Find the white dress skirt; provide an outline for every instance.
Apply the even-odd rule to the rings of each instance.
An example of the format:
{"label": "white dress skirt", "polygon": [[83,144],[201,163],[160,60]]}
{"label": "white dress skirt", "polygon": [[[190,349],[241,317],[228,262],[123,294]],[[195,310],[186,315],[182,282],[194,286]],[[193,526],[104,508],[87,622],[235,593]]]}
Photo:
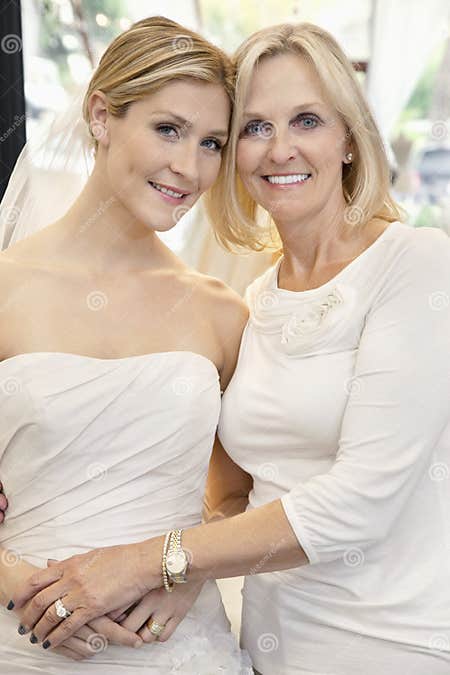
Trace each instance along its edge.
{"label": "white dress skirt", "polygon": [[[10,550],[11,565],[18,556],[44,569],[48,558],[61,559],[96,548],[142,541],[173,529],[193,526],[200,523],[207,470],[220,408],[220,388],[217,368],[206,357],[190,352],[168,352],[116,359],[102,359],[57,352],[37,352],[18,355],[0,362],[0,474],[9,502],[8,517],[0,529],[0,545]],[[136,649],[112,645],[105,648],[101,636],[91,643],[96,655],[85,662],[76,662],[29,642],[29,636],[18,635],[18,616],[2,607],[0,611],[0,674],[5,675],[136,675],[141,674],[240,675],[252,673],[248,656],[239,650],[230,628],[216,583],[207,582],[190,612],[167,642],[148,644]]]}

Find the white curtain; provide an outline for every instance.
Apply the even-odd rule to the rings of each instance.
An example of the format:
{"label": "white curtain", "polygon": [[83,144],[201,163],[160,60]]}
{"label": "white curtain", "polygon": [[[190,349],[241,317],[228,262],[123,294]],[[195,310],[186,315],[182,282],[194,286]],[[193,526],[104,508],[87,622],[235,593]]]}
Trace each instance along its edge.
{"label": "white curtain", "polygon": [[367,83],[367,94],[383,137],[387,141],[390,137],[400,114],[404,108],[433,51],[439,43],[443,43],[449,33],[450,4],[448,0],[373,0],[373,10],[370,30],[371,38],[370,62]]}

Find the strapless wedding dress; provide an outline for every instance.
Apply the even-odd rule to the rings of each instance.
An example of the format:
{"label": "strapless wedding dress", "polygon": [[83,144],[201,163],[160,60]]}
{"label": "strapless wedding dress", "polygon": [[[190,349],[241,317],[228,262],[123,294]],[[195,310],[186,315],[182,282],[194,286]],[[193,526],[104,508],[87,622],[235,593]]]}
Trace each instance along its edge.
{"label": "strapless wedding dress", "polygon": [[[137,542],[164,533],[173,528],[186,528],[200,523],[206,475],[220,408],[220,388],[217,368],[205,356],[180,350],[107,360],[60,352],[35,352],[17,355],[0,362],[0,476],[10,503],[6,521],[0,528],[0,544],[12,552],[6,564],[13,564],[17,556],[40,567],[46,567],[47,558],[62,559],[100,547]],[[247,655],[240,651],[229,627],[216,582],[207,582],[190,612],[168,642],[149,644],[138,649],[109,645],[105,650],[101,636],[92,646],[99,651],[91,660],[76,662],[29,642],[29,637],[17,634],[18,617],[0,607],[0,672],[4,675],[44,674],[49,675],[101,675],[128,674],[239,675],[251,673]]]}

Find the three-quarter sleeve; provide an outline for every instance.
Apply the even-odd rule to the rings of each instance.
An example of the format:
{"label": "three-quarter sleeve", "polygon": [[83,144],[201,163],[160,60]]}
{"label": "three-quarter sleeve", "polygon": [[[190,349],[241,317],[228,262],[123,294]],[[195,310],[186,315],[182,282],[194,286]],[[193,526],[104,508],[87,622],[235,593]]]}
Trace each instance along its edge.
{"label": "three-quarter sleeve", "polygon": [[343,418],[335,462],[329,472],[314,477],[296,486],[281,498],[285,513],[310,563],[334,561],[347,555],[354,549],[364,550],[385,538],[421,479],[429,472],[433,459],[433,452],[450,420],[450,238],[438,231],[419,236],[407,246],[378,293],[367,316],[357,352],[352,382],[341,383],[350,391]]}

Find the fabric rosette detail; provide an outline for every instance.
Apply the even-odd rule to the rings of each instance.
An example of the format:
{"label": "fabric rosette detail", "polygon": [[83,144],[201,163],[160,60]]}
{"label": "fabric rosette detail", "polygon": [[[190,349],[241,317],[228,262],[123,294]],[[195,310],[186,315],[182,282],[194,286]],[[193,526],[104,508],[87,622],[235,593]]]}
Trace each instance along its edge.
{"label": "fabric rosette detail", "polygon": [[246,296],[250,309],[250,320],[254,328],[259,332],[279,335],[280,351],[291,356],[303,356],[325,351],[328,343],[336,343],[336,338],[345,333],[348,320],[355,308],[356,290],[348,285],[338,283],[325,288],[313,289],[303,293],[274,288],[255,288]]}

